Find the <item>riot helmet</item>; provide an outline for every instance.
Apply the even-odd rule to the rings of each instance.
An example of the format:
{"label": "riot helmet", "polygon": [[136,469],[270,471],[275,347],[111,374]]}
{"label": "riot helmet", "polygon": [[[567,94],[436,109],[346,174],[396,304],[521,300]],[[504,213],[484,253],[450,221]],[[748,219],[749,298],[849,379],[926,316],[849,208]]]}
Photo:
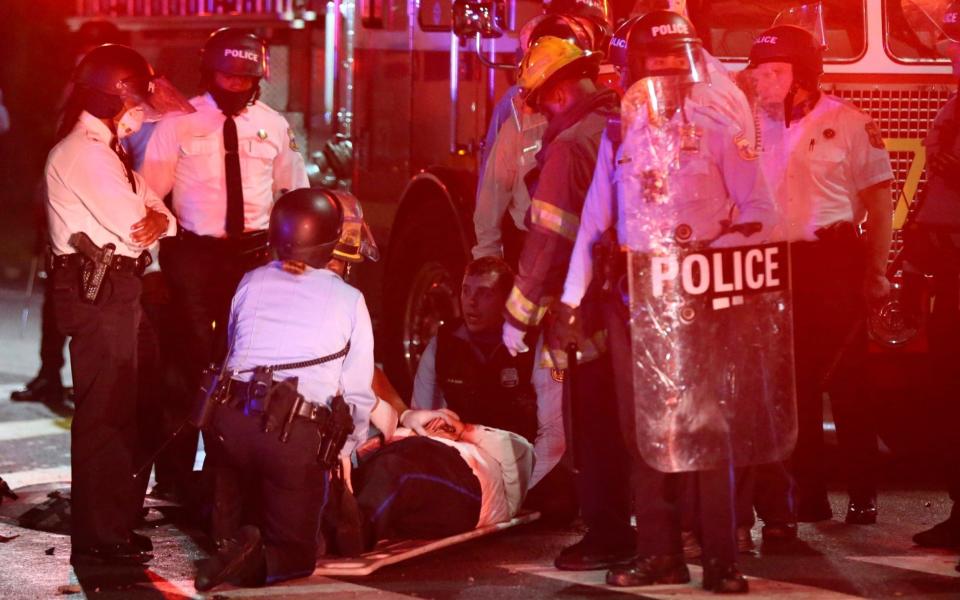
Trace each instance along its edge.
{"label": "riot helmet", "polygon": [[941,20],[943,33],[951,42],[960,43],[960,1],[954,1],[949,3],[945,11]]}
{"label": "riot helmet", "polygon": [[636,22],[640,20],[641,16],[636,16],[628,19],[619,26],[611,37],[607,53],[607,61],[616,68],[624,72],[628,67],[628,61],[627,42],[629,33]]}
{"label": "riot helmet", "polygon": [[95,117],[105,119],[112,118],[121,113],[129,100],[139,105],[149,101],[152,90],[152,83],[155,77],[154,70],[144,57],[130,47],[117,44],[104,44],[93,49],[84,56],[75,68],[72,79],[76,87],[76,92],[83,95],[83,108]]}
{"label": "riot helmet", "polygon": [[277,200],[271,212],[269,226],[269,242],[281,260],[290,260],[302,262],[313,268],[323,268],[330,260],[341,236],[343,221],[343,210],[334,193],[328,190],[309,188],[301,188],[286,193]]}
{"label": "riot helmet", "polygon": [[749,54],[748,69],[754,69],[760,64],[773,62],[788,63],[793,66],[794,80],[796,85],[810,91],[816,90],[819,85],[819,79],[823,72],[823,49],[812,33],[798,26],[792,25],[778,25],[765,31],[755,39]]}
{"label": "riot helmet", "polygon": [[251,33],[244,32],[234,28],[224,27],[211,34],[205,43],[201,53],[201,67],[208,71],[217,71],[229,75],[249,77],[258,79],[269,76],[267,46],[263,39]]}
{"label": "riot helmet", "polygon": [[666,10],[656,10],[647,13],[632,23],[625,33],[627,56],[627,79],[630,84],[648,77],[673,77],[682,83],[699,83],[708,81],[708,77],[702,49],[702,44],[693,25],[680,14]]}

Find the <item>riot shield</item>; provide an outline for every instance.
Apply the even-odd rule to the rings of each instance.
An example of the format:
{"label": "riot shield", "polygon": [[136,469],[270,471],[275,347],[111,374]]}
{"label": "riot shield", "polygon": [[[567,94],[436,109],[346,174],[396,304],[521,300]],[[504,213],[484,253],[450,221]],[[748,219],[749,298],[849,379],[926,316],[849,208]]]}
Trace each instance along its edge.
{"label": "riot shield", "polygon": [[723,249],[710,244],[730,227],[718,221],[716,227],[690,226],[694,211],[702,209],[690,201],[697,162],[686,155],[696,152],[696,127],[681,114],[659,113],[651,107],[651,94],[670,82],[640,82],[628,91],[623,106],[625,162],[621,161],[622,214],[627,254],[633,364],[632,370],[637,443],[641,455],[650,466],[667,473],[766,463],[784,459],[796,444],[796,420],[788,245],[782,242]]}

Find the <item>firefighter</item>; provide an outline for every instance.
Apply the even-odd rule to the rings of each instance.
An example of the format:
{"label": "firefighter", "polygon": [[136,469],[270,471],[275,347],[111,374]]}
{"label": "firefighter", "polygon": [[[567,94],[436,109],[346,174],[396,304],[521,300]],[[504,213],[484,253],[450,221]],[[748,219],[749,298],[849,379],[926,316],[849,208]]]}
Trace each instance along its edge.
{"label": "firefighter", "polygon": [[[940,418],[946,429],[934,440],[940,456],[947,457],[948,486],[953,505],[948,519],[912,536],[914,542],[919,546],[952,548],[960,546],[960,456],[953,431],[960,419],[958,404],[952,396],[958,388],[955,363],[957,340],[960,335],[960,315],[957,310],[960,299],[960,188],[956,179],[960,164],[960,102],[955,94],[940,110],[924,142],[928,158],[928,179],[922,201],[905,234],[905,256],[913,270],[932,275],[934,302],[928,328],[933,361],[934,387],[949,413]],[[960,81],[960,1],[948,3],[940,22],[944,35],[937,48],[951,61],[954,78]]]}
{"label": "firefighter", "polygon": [[[891,287],[885,273],[891,244],[892,228],[890,185],[894,175],[879,127],[867,116],[849,104],[821,92],[818,80],[823,71],[822,49],[811,33],[797,26],[776,26],[759,35],[751,49],[748,67],[753,78],[759,106],[761,162],[785,217],[780,229],[791,245],[799,435],[791,466],[797,481],[797,514],[800,521],[813,522],[832,518],[825,482],[822,393],[830,394],[842,454],[847,465],[849,500],[846,523],[873,524],[877,517],[875,469],[878,447],[866,396],[865,376],[867,303],[882,302]],[[863,224],[866,236],[857,234]]]}
{"label": "firefighter", "polygon": [[[599,90],[594,82],[599,67],[600,55],[582,50],[569,41],[547,35],[532,45],[523,60],[518,74],[524,101],[546,117],[548,124],[536,163],[527,180],[532,201],[526,219],[529,229],[522,248],[518,273],[506,305],[503,344],[512,355],[528,351],[527,341],[537,339],[530,332],[539,326],[552,302],[560,295],[584,199],[593,172],[599,140],[608,116],[617,112],[618,98],[613,90]],[[581,541],[561,552],[554,563],[559,569],[576,570],[604,568],[631,560],[634,554],[634,535],[629,523],[629,494],[622,438],[609,433],[618,429],[608,358],[602,353],[603,333],[597,327],[581,340],[582,360],[577,377],[571,383],[571,420],[575,442],[573,450],[581,512],[589,530]],[[551,343],[548,331],[541,363],[558,370],[566,368],[566,354]]]}
{"label": "firefighter", "polygon": [[50,262],[52,311],[61,334],[69,336],[76,405],[71,440],[72,492],[71,562],[142,563],[151,559],[152,544],[147,537],[132,532],[139,520],[142,501],[133,477],[136,444],[137,330],[140,317],[141,274],[149,262],[148,248],[162,236],[176,233],[176,219],[134,171],[119,141],[140,128],[155,76],[149,63],[133,49],[108,43],[89,52],[76,67],[73,78],[75,85],[67,105],[59,141],[50,154],[46,168],[47,208],[52,253]]}
{"label": "firefighter", "polygon": [[[692,25],[677,12],[651,10],[632,24],[626,37],[625,82],[630,85],[625,102],[648,81],[663,93],[646,105],[661,107],[640,132],[651,137],[668,133],[675,127],[687,135],[677,169],[660,188],[652,175],[644,180],[649,186],[640,193],[627,185],[635,168],[655,170],[647,155],[635,155],[624,148],[621,117],[610,121],[601,141],[596,168],[583,211],[561,301],[573,326],[582,319],[582,307],[592,294],[600,295],[616,382],[621,423],[633,457],[634,505],[638,526],[637,559],[629,565],[608,570],[607,583],[616,587],[688,582],[690,577],[682,554],[680,523],[681,505],[669,492],[678,484],[679,475],[668,475],[650,466],[654,461],[638,448],[648,434],[635,425],[641,401],[651,403],[653,399],[637,399],[634,385],[632,343],[625,292],[626,263],[620,249],[627,241],[631,210],[658,206],[656,198],[634,197],[639,193],[655,195],[668,189],[679,190],[668,205],[678,222],[649,229],[676,231],[678,239],[724,247],[760,242],[775,219],[772,200],[753,151],[740,140],[740,129],[722,110],[697,102],[693,87],[707,83],[700,42]],[[723,468],[695,469],[700,499],[700,523],[705,559],[703,588],[720,593],[746,592],[749,584],[737,569],[732,464]],[[720,222],[736,207],[737,221],[726,227]],[[678,434],[676,442],[680,446],[689,437]],[[725,457],[707,457],[725,464]]]}
{"label": "firefighter", "polygon": [[[261,79],[267,75],[267,48],[263,39],[236,29],[223,28],[210,35],[201,54],[201,83],[206,93],[189,100],[196,111],[159,122],[148,143],[141,171],[148,185],[162,198],[172,192],[172,207],[181,224],[177,236],[161,245],[160,262],[184,327],[182,349],[183,379],[188,390],[197,389],[201,368],[222,358],[225,350],[225,327],[231,298],[245,270],[263,262],[267,225],[271,206],[280,192],[308,186],[304,163],[286,118],[258,100]],[[181,434],[169,453],[161,458],[165,472],[178,473],[168,483],[181,486],[193,467],[197,436]]]}
{"label": "firefighter", "polygon": [[[230,348],[225,367],[230,379],[224,404],[215,410],[208,437],[216,471],[217,514],[215,519],[218,553],[199,566],[195,582],[197,589],[204,592],[226,581],[241,585],[261,585],[312,574],[319,544],[317,534],[332,467],[339,465],[366,438],[370,412],[376,403],[371,386],[374,374],[372,328],[364,297],[328,267],[340,238],[344,212],[332,193],[301,188],[279,197],[270,215],[270,243],[280,259],[247,273],[234,296],[229,324]],[[325,316],[321,324],[316,319],[319,310]],[[284,263],[295,263],[296,269],[285,268]]]}
{"label": "firefighter", "polygon": [[[478,170],[480,177],[474,214],[474,224],[477,242],[472,251],[473,257],[494,256],[506,257],[511,264],[515,265],[523,232],[528,231],[523,219],[531,202],[523,179],[535,164],[535,155],[540,149],[546,122],[542,115],[528,109],[518,108],[515,103],[520,87],[514,84],[505,94],[494,111]],[[525,24],[520,33],[520,44],[525,50],[539,38],[549,35],[570,40],[582,49],[594,52],[606,51],[609,33],[604,19],[590,10],[580,8],[567,14],[551,13],[539,16]],[[510,236],[511,230],[503,231],[503,219],[508,213],[519,235]]]}

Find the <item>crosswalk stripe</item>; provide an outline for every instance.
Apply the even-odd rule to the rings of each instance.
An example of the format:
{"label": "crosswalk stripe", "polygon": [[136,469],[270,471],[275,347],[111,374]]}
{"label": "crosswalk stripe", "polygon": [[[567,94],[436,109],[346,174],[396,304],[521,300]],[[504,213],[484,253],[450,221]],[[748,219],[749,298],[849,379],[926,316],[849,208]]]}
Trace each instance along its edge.
{"label": "crosswalk stripe", "polygon": [[[687,598],[692,599],[716,599],[716,594],[702,589],[702,568],[694,565],[688,565],[691,575],[691,582],[687,584],[646,586],[629,588],[614,588],[605,584],[605,571],[560,571],[548,566],[532,564],[503,565],[511,571],[525,573],[578,585],[582,585],[646,598],[663,599]],[[748,576],[751,600],[790,600],[852,600],[860,597],[814,587]]]}
{"label": "crosswalk stripe", "polygon": [[30,438],[49,435],[69,434],[69,428],[66,421],[55,419],[44,418],[46,419],[36,419],[6,422],[0,423],[0,441],[6,441]]}
{"label": "crosswalk stripe", "polygon": [[[381,590],[353,583],[339,581],[322,577],[312,577],[308,579],[298,580],[261,588],[217,589],[214,595],[218,598],[258,598],[284,596],[329,596],[340,597],[349,593],[353,597],[366,595],[375,596],[379,599],[408,599],[416,596]],[[168,594],[182,595],[191,598],[204,598],[194,591],[192,580],[169,580],[140,585]]]}
{"label": "crosswalk stripe", "polygon": [[944,553],[938,554],[910,555],[900,556],[870,556],[850,557],[848,559],[866,563],[948,577],[960,578],[960,574],[956,569],[958,557],[955,553]]}
{"label": "crosswalk stripe", "polygon": [[69,481],[71,477],[71,470],[69,465],[43,468],[14,472],[3,473],[2,476],[11,488],[16,489],[23,486],[64,481]]}

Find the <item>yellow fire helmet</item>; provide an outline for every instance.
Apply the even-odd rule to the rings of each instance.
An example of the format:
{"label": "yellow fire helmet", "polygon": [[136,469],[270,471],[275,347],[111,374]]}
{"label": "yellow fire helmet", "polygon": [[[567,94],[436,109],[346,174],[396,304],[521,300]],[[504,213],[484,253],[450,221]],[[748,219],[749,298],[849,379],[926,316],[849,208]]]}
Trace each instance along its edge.
{"label": "yellow fire helmet", "polygon": [[522,96],[527,103],[534,107],[537,94],[543,89],[544,85],[559,75],[574,75],[579,68],[585,77],[596,78],[603,53],[591,53],[580,48],[571,41],[553,36],[544,36],[535,41],[526,52],[519,67],[518,80]]}

